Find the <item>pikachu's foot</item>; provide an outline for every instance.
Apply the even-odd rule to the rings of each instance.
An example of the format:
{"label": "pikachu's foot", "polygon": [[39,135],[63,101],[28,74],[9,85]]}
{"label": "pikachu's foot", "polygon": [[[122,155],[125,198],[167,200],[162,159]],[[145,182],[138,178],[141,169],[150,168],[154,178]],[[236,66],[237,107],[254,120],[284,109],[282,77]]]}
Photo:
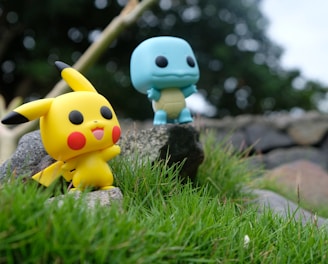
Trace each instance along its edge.
{"label": "pikachu's foot", "polygon": [[72,188],[68,190],[70,191],[68,192],[72,192],[81,191],[81,189],[77,188]]}
{"label": "pikachu's foot", "polygon": [[109,190],[115,188],[114,186],[103,186],[105,187],[101,187],[100,190]]}

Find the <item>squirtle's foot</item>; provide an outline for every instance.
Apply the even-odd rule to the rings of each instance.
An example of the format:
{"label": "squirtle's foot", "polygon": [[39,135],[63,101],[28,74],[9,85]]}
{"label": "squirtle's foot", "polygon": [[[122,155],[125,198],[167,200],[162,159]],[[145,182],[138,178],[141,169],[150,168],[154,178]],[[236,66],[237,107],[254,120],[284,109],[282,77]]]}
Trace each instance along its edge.
{"label": "squirtle's foot", "polygon": [[155,112],[153,123],[155,125],[165,125],[167,122],[167,113],[163,110],[159,110]]}
{"label": "squirtle's foot", "polygon": [[100,188],[98,189],[100,190],[109,190],[115,188],[114,186],[104,186]]}
{"label": "squirtle's foot", "polygon": [[178,118],[178,122],[181,123],[188,123],[193,122],[193,118],[192,117],[189,109],[188,108],[184,108],[180,113]]}

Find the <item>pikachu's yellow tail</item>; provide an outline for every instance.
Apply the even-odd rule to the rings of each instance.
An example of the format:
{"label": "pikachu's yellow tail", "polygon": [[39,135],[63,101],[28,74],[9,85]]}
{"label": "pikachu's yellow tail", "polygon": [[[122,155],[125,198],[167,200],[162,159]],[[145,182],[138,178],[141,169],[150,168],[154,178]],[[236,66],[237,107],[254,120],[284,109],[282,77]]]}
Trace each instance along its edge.
{"label": "pikachu's yellow tail", "polygon": [[41,184],[47,187],[50,185],[62,175],[61,167],[65,163],[61,161],[57,161],[43,170],[32,176],[32,178]]}

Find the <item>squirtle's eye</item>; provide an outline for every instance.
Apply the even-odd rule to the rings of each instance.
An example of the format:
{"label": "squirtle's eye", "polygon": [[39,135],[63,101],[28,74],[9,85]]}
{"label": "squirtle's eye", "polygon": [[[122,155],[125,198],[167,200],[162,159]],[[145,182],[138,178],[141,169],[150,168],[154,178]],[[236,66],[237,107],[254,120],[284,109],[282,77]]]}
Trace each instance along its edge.
{"label": "squirtle's eye", "polygon": [[187,59],[187,64],[191,67],[195,67],[195,61],[194,60],[191,56],[187,56],[186,61]]}
{"label": "squirtle's eye", "polygon": [[168,61],[166,57],[162,56],[157,56],[155,60],[156,65],[161,68],[165,68],[168,64]]}
{"label": "squirtle's eye", "polygon": [[78,125],[82,123],[83,123],[84,118],[83,117],[82,113],[80,111],[74,110],[69,113],[69,119],[72,124]]}
{"label": "squirtle's eye", "polygon": [[113,114],[112,116],[112,111],[106,106],[102,106],[100,110],[101,115],[106,119],[110,120],[111,118],[112,120]]}

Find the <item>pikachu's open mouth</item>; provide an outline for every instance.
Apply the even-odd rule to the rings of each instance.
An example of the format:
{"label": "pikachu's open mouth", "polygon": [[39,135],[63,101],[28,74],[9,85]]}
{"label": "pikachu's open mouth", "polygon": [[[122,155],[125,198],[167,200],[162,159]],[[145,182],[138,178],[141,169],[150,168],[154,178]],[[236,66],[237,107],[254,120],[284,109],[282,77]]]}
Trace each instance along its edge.
{"label": "pikachu's open mouth", "polygon": [[97,140],[101,140],[103,137],[104,133],[104,129],[102,128],[96,128],[92,130],[93,135],[94,135]]}

